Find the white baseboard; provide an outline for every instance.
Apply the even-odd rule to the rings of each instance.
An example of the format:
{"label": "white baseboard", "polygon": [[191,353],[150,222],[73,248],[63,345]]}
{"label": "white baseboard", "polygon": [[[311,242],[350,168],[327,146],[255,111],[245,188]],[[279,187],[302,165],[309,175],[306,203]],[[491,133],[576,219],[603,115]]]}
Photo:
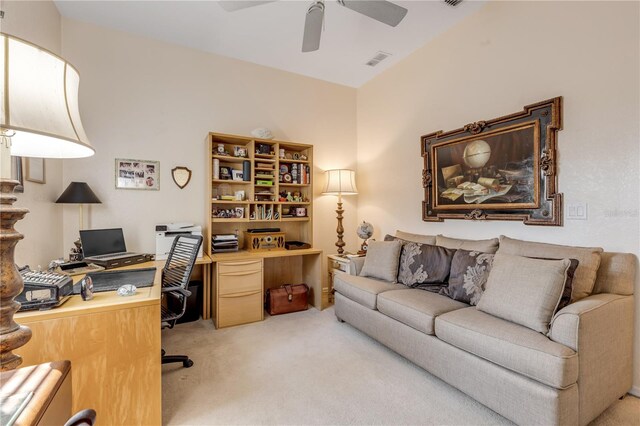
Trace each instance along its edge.
{"label": "white baseboard", "polygon": [[628,393],[632,395],[640,398],[640,386],[632,386]]}

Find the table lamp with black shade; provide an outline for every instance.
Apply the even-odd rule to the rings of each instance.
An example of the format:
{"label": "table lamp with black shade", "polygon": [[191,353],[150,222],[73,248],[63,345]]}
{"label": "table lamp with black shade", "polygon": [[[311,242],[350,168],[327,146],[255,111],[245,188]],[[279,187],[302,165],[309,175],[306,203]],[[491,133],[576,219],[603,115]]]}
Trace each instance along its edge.
{"label": "table lamp with black shade", "polygon": [[24,237],[13,226],[28,213],[28,209],[13,206],[17,198],[12,191],[19,182],[11,179],[11,155],[42,158],[78,158],[91,156],[95,153],[84,131],[80,118],[78,97],[79,75],[76,69],[62,58],[29,42],[0,32],[0,256],[0,370],[10,370],[19,366],[23,359],[12,352],[27,343],[31,337],[31,329],[17,324],[13,318],[21,304],[13,300],[23,290],[23,281],[14,262],[15,245]]}
{"label": "table lamp with black shade", "polygon": [[[71,182],[69,185],[56,201],[56,203],[69,204],[78,204],[79,208],[79,231],[84,230],[83,221],[83,204],[98,204],[102,203],[86,182]],[[81,242],[79,238],[78,240],[74,242],[75,247],[72,251],[69,257],[69,261],[78,261],[83,259]]]}

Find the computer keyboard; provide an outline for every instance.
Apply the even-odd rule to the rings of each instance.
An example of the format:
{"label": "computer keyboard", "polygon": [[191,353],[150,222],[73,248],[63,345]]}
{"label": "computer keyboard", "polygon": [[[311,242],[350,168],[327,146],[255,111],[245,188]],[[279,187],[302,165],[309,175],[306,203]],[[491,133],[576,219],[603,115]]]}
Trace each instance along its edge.
{"label": "computer keyboard", "polygon": [[[149,287],[153,286],[156,273],[156,268],[143,268],[139,269],[116,271],[106,271],[86,274],[92,279],[94,293],[101,292],[114,291],[123,285],[128,284],[132,284],[139,288]],[[73,294],[80,294],[80,281],[73,286]]]}
{"label": "computer keyboard", "polygon": [[136,253],[130,252],[124,252],[120,253],[114,253],[106,254],[102,255],[92,256],[90,257],[94,259],[104,260],[116,257],[118,257],[130,255],[134,255]]}

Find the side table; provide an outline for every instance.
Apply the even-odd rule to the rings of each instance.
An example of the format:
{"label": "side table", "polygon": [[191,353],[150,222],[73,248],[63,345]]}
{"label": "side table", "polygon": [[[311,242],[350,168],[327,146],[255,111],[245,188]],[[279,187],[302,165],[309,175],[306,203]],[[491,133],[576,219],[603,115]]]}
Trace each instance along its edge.
{"label": "side table", "polygon": [[340,256],[336,254],[328,255],[328,267],[329,299],[329,303],[334,303],[334,275],[344,273],[349,273],[350,258]]}

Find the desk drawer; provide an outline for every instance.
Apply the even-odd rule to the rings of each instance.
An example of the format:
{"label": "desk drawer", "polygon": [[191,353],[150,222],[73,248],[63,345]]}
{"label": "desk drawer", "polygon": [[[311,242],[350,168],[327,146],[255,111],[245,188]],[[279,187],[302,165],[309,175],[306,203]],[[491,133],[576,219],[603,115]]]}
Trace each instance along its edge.
{"label": "desk drawer", "polygon": [[247,260],[238,261],[230,262],[218,262],[217,266],[218,270],[218,274],[222,275],[224,274],[240,272],[255,271],[262,271],[262,259],[249,259]]}
{"label": "desk drawer", "polygon": [[218,300],[218,328],[242,324],[259,321],[263,320],[263,309],[262,290],[257,290],[259,291],[228,295],[221,295]]}
{"label": "desk drawer", "polygon": [[262,281],[262,271],[258,270],[250,271],[242,271],[222,273],[218,273],[218,291],[219,295],[223,295],[239,293],[244,293],[252,291],[261,291],[263,286]]}

